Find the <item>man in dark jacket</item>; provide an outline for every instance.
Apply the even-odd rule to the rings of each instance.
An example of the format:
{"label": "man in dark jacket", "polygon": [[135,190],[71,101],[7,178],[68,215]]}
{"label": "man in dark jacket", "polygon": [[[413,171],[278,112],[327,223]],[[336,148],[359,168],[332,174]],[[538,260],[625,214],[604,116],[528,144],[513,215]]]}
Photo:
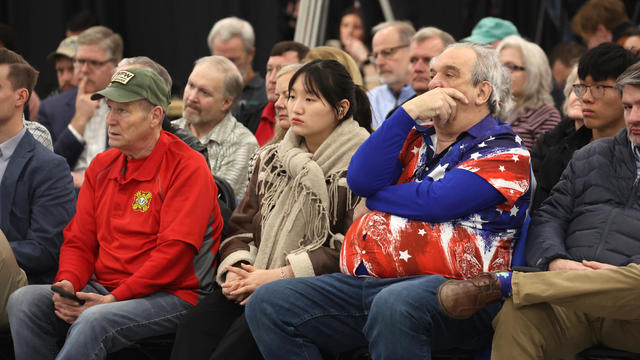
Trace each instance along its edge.
{"label": "man in dark jacket", "polygon": [[532,167],[538,185],[534,194],[533,209],[537,210],[549,195],[552,189],[560,179],[561,175],[572,157],[573,153],[593,140],[613,136],[624,127],[623,110],[619,93],[611,88],[620,74],[637,60],[629,51],[620,46],[610,43],[604,43],[590,50],[580,59],[578,66],[578,76],[580,84],[573,85],[572,89],[580,100],[582,106],[584,125],[576,129],[574,119],[561,123],[554,129],[546,134],[538,143],[532,153]]}
{"label": "man in dark jacket", "polygon": [[481,305],[509,297],[493,323],[495,330],[492,359],[533,359],[566,357],[598,343],[613,348],[640,353],[640,307],[637,302],[640,295],[640,197],[640,64],[634,64],[618,77],[614,91],[621,91],[626,129],[621,130],[616,136],[596,141],[576,152],[558,184],[532,221],[526,248],[528,263],[551,271],[539,273],[513,273],[509,282],[490,273],[469,280],[445,283],[439,289],[440,304],[445,313],[453,317],[462,318],[469,316]]}
{"label": "man in dark jacket", "polygon": [[66,161],[40,144],[23,125],[23,107],[31,95],[39,73],[19,55],[7,49],[0,49],[0,330],[6,328],[8,324],[5,308],[9,295],[18,288],[28,284],[46,283],[53,280],[58,267],[59,250],[63,240],[62,231],[73,215],[75,203],[72,180]]}

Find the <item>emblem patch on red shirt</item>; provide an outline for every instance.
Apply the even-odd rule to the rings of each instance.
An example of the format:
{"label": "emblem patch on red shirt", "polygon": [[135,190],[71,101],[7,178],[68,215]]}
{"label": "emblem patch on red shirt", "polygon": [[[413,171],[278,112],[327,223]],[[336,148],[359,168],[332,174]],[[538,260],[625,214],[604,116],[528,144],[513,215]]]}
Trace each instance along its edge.
{"label": "emblem patch on red shirt", "polygon": [[140,190],[139,189],[134,196],[133,204],[132,205],[132,209],[135,211],[141,212],[145,212],[149,209],[152,196],[151,192],[145,192]]}

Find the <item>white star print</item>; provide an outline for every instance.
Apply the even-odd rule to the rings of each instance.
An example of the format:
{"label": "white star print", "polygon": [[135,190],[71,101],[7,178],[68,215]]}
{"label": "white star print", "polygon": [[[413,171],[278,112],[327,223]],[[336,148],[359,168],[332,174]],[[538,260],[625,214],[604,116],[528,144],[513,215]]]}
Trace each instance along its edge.
{"label": "white star print", "polygon": [[470,157],[471,159],[476,160],[481,157],[481,154],[477,152],[473,154]]}
{"label": "white star print", "polygon": [[502,209],[496,208],[496,211],[500,214],[502,214],[504,211]]}
{"label": "white star print", "polygon": [[519,136],[516,135],[515,137],[515,141],[519,144],[521,144],[522,140]]}
{"label": "white star print", "polygon": [[479,144],[478,143],[478,147],[483,148],[481,147],[486,147],[487,146],[485,142],[483,142]]}
{"label": "white star print", "polygon": [[459,148],[461,150],[463,150],[465,146],[464,144],[461,144]]}
{"label": "white star print", "polygon": [[410,151],[414,154],[418,154],[420,150],[420,149],[421,148],[417,147],[413,146],[415,147]]}
{"label": "white star print", "polygon": [[427,232],[423,229],[420,229],[419,228],[418,233],[420,236],[424,236],[426,233]]}
{"label": "white star print", "polygon": [[490,137],[485,141],[490,141],[495,140],[495,137],[492,136]]}
{"label": "white star print", "polygon": [[518,162],[519,160],[518,155],[513,155],[512,160],[514,160],[514,162]]}
{"label": "white star print", "polygon": [[447,164],[439,164],[428,176],[434,180],[435,181],[437,181],[444,177],[446,170],[448,166],[448,162]]}
{"label": "white star print", "polygon": [[499,169],[502,173],[503,172],[505,171],[505,167],[501,165],[500,167],[499,165]]}
{"label": "white star print", "polygon": [[400,259],[405,260],[403,261],[408,262],[408,259],[412,257],[413,256],[409,255],[408,250],[404,250],[406,251],[400,251]]}
{"label": "white star print", "polygon": [[516,216],[519,210],[515,205],[512,209],[511,207],[510,214],[510,216]]}

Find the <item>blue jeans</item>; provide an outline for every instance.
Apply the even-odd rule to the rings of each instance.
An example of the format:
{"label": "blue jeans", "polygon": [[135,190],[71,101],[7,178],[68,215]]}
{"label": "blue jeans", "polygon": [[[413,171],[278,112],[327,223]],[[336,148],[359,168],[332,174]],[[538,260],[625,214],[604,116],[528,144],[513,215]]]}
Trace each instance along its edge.
{"label": "blue jeans", "polygon": [[490,345],[493,333],[491,321],[500,309],[500,304],[492,304],[466,320],[456,320],[448,317],[442,313],[437,298],[437,287],[447,279],[441,276],[432,275],[385,279],[362,278],[336,273],[316,277],[288,279],[265,284],[253,293],[246,307],[245,314],[255,339],[265,359],[322,359],[321,352],[338,353],[368,345],[372,359],[430,359],[431,352],[454,348],[481,349]]}
{"label": "blue jeans", "polygon": [[[71,326],[55,315],[50,285],[31,285],[19,289],[11,295],[7,308],[16,359],[104,359],[108,353],[127,347],[139,340],[153,336],[171,333],[175,331],[180,320],[187,311],[192,308],[191,304],[171,294],[159,292],[146,297],[93,306],[85,310]],[[105,295],[109,292],[98,283],[90,282],[82,291]],[[57,345],[64,340],[62,348]]]}

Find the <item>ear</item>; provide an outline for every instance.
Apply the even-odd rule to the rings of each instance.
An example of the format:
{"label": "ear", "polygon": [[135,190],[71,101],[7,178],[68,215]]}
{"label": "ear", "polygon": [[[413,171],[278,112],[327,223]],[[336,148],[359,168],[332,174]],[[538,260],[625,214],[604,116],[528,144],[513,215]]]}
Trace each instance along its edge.
{"label": "ear", "polygon": [[477,87],[476,89],[475,98],[475,105],[481,105],[487,103],[488,103],[490,96],[492,92],[492,87],[490,83],[486,81],[482,81]]}
{"label": "ear", "polygon": [[350,107],[350,103],[347,99],[343,99],[338,102],[337,109],[337,118],[338,120],[342,120],[349,111]]}
{"label": "ear", "polygon": [[223,100],[221,111],[227,112],[233,104],[233,99],[228,97]]}
{"label": "ear", "polygon": [[17,108],[21,108],[28,102],[29,98],[29,93],[27,89],[25,88],[20,88],[22,89],[18,89],[15,93],[16,97],[16,106]]}
{"label": "ear", "polygon": [[255,55],[256,50],[254,46],[248,53],[248,57],[250,61],[252,61]]}
{"label": "ear", "polygon": [[150,123],[151,127],[162,127],[162,123],[164,115],[164,111],[161,106],[156,106],[151,110],[150,114],[151,118],[151,122]]}

